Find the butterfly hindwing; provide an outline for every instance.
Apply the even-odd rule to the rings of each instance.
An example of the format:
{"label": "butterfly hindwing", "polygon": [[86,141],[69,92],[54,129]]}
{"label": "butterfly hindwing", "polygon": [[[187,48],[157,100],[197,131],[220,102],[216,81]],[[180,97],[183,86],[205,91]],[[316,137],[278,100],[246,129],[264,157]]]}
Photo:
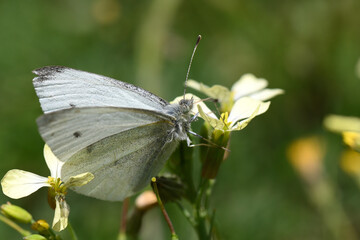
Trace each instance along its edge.
{"label": "butterfly hindwing", "polygon": [[149,183],[151,178],[157,174],[176,147],[178,142],[176,141],[168,141],[167,137],[167,133],[170,129],[168,124],[164,121],[160,121],[124,131],[118,134],[112,135],[85,148],[73,155],[64,165],[62,169],[62,175],[64,179],[85,172],[90,172],[94,175],[94,179],[88,184],[78,188],[72,189],[77,192],[89,196],[105,200],[116,201],[121,200],[139,191]]}
{"label": "butterfly hindwing", "polygon": [[156,112],[145,110],[123,108],[105,107],[99,108],[80,108],[68,109],[47,114],[40,116],[37,120],[39,131],[42,137],[59,159],[64,162],[68,160],[72,155],[85,148],[112,135],[118,134],[127,130],[137,128],[142,126],[159,122],[163,122],[171,128],[171,117]]}

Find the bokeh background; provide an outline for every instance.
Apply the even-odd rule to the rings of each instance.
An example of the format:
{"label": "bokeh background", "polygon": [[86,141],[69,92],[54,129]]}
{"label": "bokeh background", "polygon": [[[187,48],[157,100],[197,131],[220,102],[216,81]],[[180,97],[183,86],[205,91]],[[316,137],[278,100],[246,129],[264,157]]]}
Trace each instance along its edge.
{"label": "bokeh background", "polygon": [[[181,96],[188,63],[197,35],[203,36],[193,63],[190,77],[209,85],[220,84],[229,87],[243,74],[249,72],[269,80],[269,88],[283,88],[287,94],[275,98],[268,112],[254,120],[245,130],[232,134],[231,155],[221,167],[214,190],[211,204],[216,208],[217,222],[222,239],[340,239],[336,231],[345,225],[353,239],[360,237],[360,192],[356,180],[341,168],[340,159],[344,147],[340,136],[326,131],[322,124],[324,117],[331,113],[360,116],[360,80],[356,68],[360,53],[360,0],[246,1],[241,0],[205,1],[157,0],[142,1],[94,0],[60,1],[38,0],[29,1],[13,0],[0,0],[0,177],[14,167],[47,176],[48,171],[42,156],[43,142],[38,133],[35,119],[41,115],[41,109],[32,85],[32,70],[47,65],[62,65],[108,76],[138,85],[168,100]],[[71,208],[70,219],[80,239],[116,239],[120,223],[121,204],[101,201],[70,193],[67,198]],[[329,224],[330,215],[314,199],[312,186],[288,159],[289,146],[295,139],[317,135],[326,149],[318,164],[322,170],[318,173],[330,189],[330,199],[339,214],[339,220]],[[29,210],[36,217],[52,222],[53,212],[47,207],[46,190],[42,189],[26,199],[12,200],[0,193],[0,203],[10,201]],[[168,239],[168,230],[158,208],[154,209],[145,216],[142,239]],[[181,239],[194,239],[195,233],[175,206],[168,204],[169,213]],[[15,231],[0,223],[1,239],[21,239]]]}

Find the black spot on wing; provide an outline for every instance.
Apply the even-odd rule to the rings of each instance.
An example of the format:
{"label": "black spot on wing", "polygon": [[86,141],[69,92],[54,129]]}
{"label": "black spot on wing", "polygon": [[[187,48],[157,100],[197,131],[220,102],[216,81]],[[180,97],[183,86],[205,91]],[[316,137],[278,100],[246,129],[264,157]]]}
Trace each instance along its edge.
{"label": "black spot on wing", "polygon": [[81,132],[77,131],[73,133],[74,137],[77,138],[78,138],[82,135]]}
{"label": "black spot on wing", "polygon": [[77,106],[75,104],[71,103],[69,103],[69,104],[71,108],[75,108]]}

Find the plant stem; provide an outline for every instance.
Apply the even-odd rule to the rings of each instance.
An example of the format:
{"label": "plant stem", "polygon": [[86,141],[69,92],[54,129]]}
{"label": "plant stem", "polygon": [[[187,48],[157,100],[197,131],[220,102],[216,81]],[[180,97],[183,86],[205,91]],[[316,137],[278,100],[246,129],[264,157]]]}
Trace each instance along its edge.
{"label": "plant stem", "polygon": [[157,200],[162,212],[169,227],[172,237],[171,239],[174,240],[178,239],[171,221],[161,200],[158,189],[155,176],[154,178],[153,176],[152,180],[154,188],[154,191],[157,197]]}
{"label": "plant stem", "polygon": [[31,232],[27,231],[28,230],[25,230],[11,220],[2,215],[0,215],[0,221],[4,222],[6,224],[18,232],[23,236],[26,236],[31,235]]}
{"label": "plant stem", "polygon": [[120,232],[119,230],[118,240],[126,240],[127,221],[127,215],[129,207],[129,202],[130,198],[129,197],[124,199],[122,208],[121,219]]}
{"label": "plant stem", "polygon": [[209,184],[209,180],[207,179],[202,178],[200,184],[198,191],[198,195],[194,204],[195,210],[194,208],[196,224],[197,223],[195,228],[197,232],[198,236],[200,240],[205,240],[210,239],[207,231],[206,224],[207,209],[203,206],[204,204],[204,193],[206,193],[206,190]]}
{"label": "plant stem", "polygon": [[69,221],[68,226],[69,227],[67,227],[71,237],[73,240],[78,240],[77,236],[73,228],[72,227],[72,226]]}

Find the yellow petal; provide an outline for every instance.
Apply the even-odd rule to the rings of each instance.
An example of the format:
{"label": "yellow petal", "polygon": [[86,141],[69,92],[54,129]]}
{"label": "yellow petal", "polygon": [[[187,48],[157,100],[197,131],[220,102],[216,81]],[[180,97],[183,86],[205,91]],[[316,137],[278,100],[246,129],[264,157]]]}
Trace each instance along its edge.
{"label": "yellow petal", "polygon": [[48,182],[48,178],[43,177],[33,173],[16,169],[14,169],[7,172],[1,181],[2,190],[5,195],[9,197],[14,199],[18,199],[29,195],[36,191],[42,187],[50,187]]}
{"label": "yellow petal", "polygon": [[92,180],[94,179],[94,175],[92,173],[88,172],[73,176],[69,178],[69,179],[65,181],[65,186],[67,187],[82,186],[88,183]]}
{"label": "yellow petal", "polygon": [[352,148],[358,151],[360,151],[360,132],[349,132],[347,131],[342,133],[343,137],[343,142]]}
{"label": "yellow petal", "polygon": [[61,168],[63,164],[63,162],[59,161],[59,159],[55,156],[50,148],[47,144],[46,145],[45,143],[43,152],[46,163],[51,173],[51,177],[55,178],[61,178]]}
{"label": "yellow petal", "polygon": [[56,206],[55,211],[52,228],[56,231],[60,232],[66,228],[68,224],[68,218],[70,209],[63,196],[56,196],[55,198],[56,202]]}

